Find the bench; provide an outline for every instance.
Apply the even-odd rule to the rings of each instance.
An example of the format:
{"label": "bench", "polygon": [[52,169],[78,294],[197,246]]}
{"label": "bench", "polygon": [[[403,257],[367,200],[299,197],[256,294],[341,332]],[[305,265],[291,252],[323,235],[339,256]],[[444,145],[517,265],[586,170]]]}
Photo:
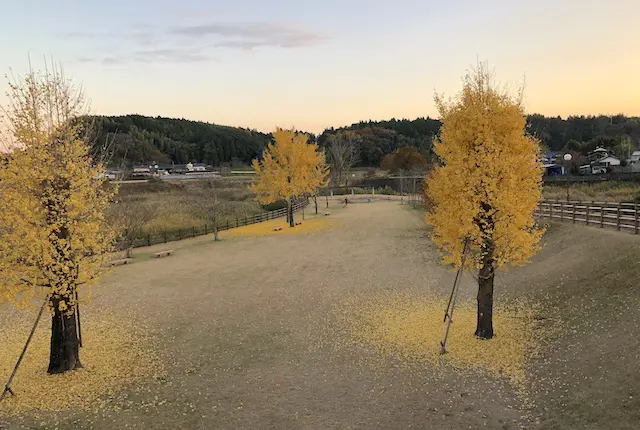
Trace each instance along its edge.
{"label": "bench", "polygon": [[323,214],[326,216],[329,216],[331,214],[327,212]]}
{"label": "bench", "polygon": [[130,258],[124,258],[126,259],[121,259],[109,261],[107,264],[107,266],[118,266],[127,264],[131,262],[133,260]]}
{"label": "bench", "polygon": [[301,222],[295,222],[295,225],[300,225],[303,223]]}
{"label": "bench", "polygon": [[276,227],[272,230],[274,231],[278,231],[282,230],[282,227]]}
{"label": "bench", "polygon": [[157,258],[169,256],[173,253],[173,250],[167,250],[163,251],[157,252],[153,254],[155,258]]}

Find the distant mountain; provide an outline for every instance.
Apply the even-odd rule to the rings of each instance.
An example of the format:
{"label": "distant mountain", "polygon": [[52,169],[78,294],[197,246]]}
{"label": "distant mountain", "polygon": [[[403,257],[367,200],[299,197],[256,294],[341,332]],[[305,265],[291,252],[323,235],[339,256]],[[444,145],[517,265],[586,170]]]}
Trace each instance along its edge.
{"label": "distant mountain", "polygon": [[[96,116],[91,118],[95,123],[97,134],[95,146],[98,150],[108,141],[113,142],[115,149],[112,164],[121,165],[123,161],[128,165],[145,162],[170,163],[202,162],[216,166],[224,163],[247,164],[260,155],[267,144],[271,139],[271,135],[254,130],[179,119],[128,115],[124,116]],[[621,115],[611,116],[573,116],[566,119],[533,114],[528,116],[528,131],[538,137],[546,147],[553,151],[568,150],[585,153],[599,146],[607,146],[620,156],[632,149],[638,149],[640,145],[640,118]],[[378,166],[383,156],[402,146],[416,146],[426,157],[431,155],[433,137],[438,134],[441,124],[439,120],[428,118],[359,122],[347,127],[327,129],[316,138],[320,146],[324,145],[328,136],[339,131],[353,131],[360,139],[361,151],[360,166]]]}

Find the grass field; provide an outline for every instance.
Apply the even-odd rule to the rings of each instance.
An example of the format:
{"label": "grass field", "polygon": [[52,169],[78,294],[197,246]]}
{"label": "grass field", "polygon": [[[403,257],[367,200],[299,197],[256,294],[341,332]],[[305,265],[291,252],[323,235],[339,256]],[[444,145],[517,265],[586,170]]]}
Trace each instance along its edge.
{"label": "grass field", "polygon": [[[621,182],[607,181],[602,183],[590,184],[569,184],[569,199],[574,200],[608,202],[627,202],[640,203],[640,183],[630,182]],[[563,184],[545,185],[544,190],[544,197],[548,199],[558,199],[562,200],[566,199],[567,193],[567,186]]]}
{"label": "grass field", "polygon": [[[485,427],[495,429],[636,428],[640,418],[640,275],[640,240],[632,235],[566,224],[552,224],[544,240],[545,246],[530,265],[499,274],[496,283],[496,338],[486,344],[472,339],[474,282],[468,275],[462,281],[460,313],[455,317],[447,355],[440,359],[435,352],[444,329],[441,321],[454,273],[439,264],[438,253],[429,239],[421,212],[393,201],[329,206],[330,217],[308,215],[303,225],[322,222],[324,226],[281,236],[247,229],[244,234],[221,236],[221,243],[204,236],[171,244],[176,254],[164,259],[147,258],[165,245],[140,250],[133,264],[117,268],[94,289],[92,301],[82,307],[88,330],[97,326],[105,311],[121,321],[133,321],[150,336],[131,335],[134,353],[161,359],[161,376],[145,370],[135,377],[110,365],[108,376],[122,382],[121,388],[99,397],[100,408],[82,407],[34,419],[23,413],[16,417],[0,406],[0,422],[8,428],[109,429],[118,428],[189,429],[266,428],[280,429],[405,428],[450,429]],[[11,311],[0,307],[0,339],[5,339],[3,329],[19,323],[26,336],[33,315]],[[101,357],[86,352],[84,365],[130,361],[128,349],[109,347]],[[33,350],[31,371],[47,369],[46,345]],[[10,368],[9,354],[1,354],[0,373],[4,378]],[[111,341],[103,330],[84,349]],[[126,324],[117,331],[116,343],[126,336]],[[46,339],[48,324],[42,323],[38,336]],[[14,387],[20,394],[20,373]],[[13,352],[22,345],[10,345]]]}
{"label": "grass field", "polygon": [[[156,234],[172,230],[198,228],[211,223],[198,209],[195,200],[201,198],[196,193],[206,181],[194,180],[181,183],[170,183],[159,181],[124,184],[120,186],[119,200],[126,205],[130,205],[130,213],[139,213],[141,207],[146,207],[152,212],[140,234]],[[250,217],[263,211],[246,184],[219,180],[214,183],[219,187],[218,197],[220,204],[219,224],[223,226],[228,220],[231,224],[238,218]],[[113,216],[121,216],[117,212]]]}

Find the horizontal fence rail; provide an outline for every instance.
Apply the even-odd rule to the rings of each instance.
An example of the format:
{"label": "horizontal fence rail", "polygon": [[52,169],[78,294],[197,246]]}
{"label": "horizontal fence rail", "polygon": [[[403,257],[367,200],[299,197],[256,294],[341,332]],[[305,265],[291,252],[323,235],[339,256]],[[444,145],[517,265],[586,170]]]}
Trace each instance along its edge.
{"label": "horizontal fence rail", "polygon": [[[185,239],[210,234],[214,232],[214,226],[205,224],[204,226],[197,227],[169,230],[159,233],[142,235],[133,239],[130,245],[132,248],[136,248]],[[276,210],[262,213],[251,216],[241,217],[236,217],[234,221],[228,221],[217,225],[217,231],[220,232],[240,227],[263,222],[274,219],[285,217],[287,213],[287,207]],[[310,200],[307,199],[294,203],[293,208],[294,213],[299,211],[308,206]]]}
{"label": "horizontal fence rail", "polygon": [[619,203],[551,200],[542,200],[534,213],[542,220],[547,219],[574,223],[603,228],[614,228],[619,231],[626,231],[636,234],[640,234],[640,205],[633,203]]}

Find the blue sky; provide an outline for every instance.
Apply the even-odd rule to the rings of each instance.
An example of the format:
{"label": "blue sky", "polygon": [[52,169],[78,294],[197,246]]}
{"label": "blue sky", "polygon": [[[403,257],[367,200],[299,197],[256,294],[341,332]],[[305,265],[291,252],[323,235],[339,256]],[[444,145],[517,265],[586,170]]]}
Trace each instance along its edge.
{"label": "blue sky", "polygon": [[329,0],[309,2],[287,0],[181,1],[134,1],[84,2],[78,1],[0,0],[0,38],[2,45],[0,71],[24,72],[30,55],[34,68],[42,67],[46,55],[63,64],[67,76],[84,85],[94,113],[164,115],[269,130],[282,125],[318,132],[326,127],[346,125],[359,120],[437,116],[433,102],[434,91],[452,95],[459,90],[464,72],[478,60],[490,62],[499,80],[515,87],[526,77],[526,110],[551,115],[621,113],[640,116],[640,56],[638,52],[640,2],[628,0],[590,1],[565,0],[529,2],[452,0],[448,1]]}

